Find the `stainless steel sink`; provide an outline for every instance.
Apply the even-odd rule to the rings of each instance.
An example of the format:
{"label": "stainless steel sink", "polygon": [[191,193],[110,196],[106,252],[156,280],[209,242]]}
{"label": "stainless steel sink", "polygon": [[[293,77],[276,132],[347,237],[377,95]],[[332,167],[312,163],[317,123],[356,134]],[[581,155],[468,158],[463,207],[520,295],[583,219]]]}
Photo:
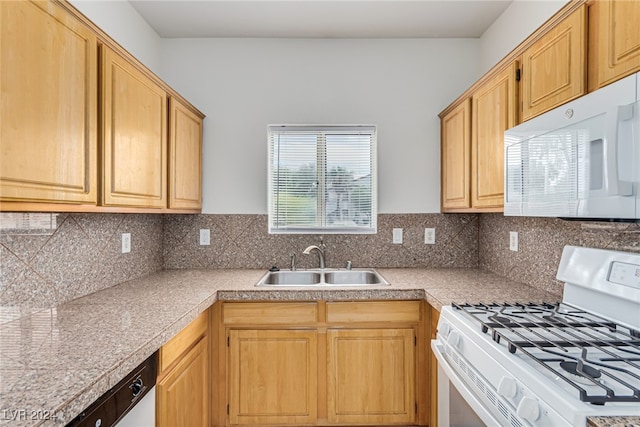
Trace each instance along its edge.
{"label": "stainless steel sink", "polygon": [[284,286],[293,286],[298,285],[302,286],[315,285],[320,285],[322,276],[320,272],[304,271],[282,271],[270,272],[259,282],[259,285]]}
{"label": "stainless steel sink", "polygon": [[342,286],[346,287],[355,286],[388,286],[389,284],[382,276],[373,269],[359,269],[349,270],[327,269],[320,269],[316,270],[283,270],[272,272],[268,272],[255,286],[276,286],[281,287],[288,286],[295,287]]}

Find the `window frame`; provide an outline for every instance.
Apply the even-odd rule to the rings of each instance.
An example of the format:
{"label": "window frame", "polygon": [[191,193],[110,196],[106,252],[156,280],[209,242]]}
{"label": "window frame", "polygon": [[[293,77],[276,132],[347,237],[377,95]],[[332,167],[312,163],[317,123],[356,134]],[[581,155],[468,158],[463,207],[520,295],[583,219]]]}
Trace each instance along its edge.
{"label": "window frame", "polygon": [[[268,152],[268,174],[267,178],[268,196],[268,234],[377,234],[377,125],[293,125],[277,124],[267,126]],[[317,146],[317,150],[315,158],[317,185],[316,213],[317,211],[318,225],[292,226],[286,225],[280,226],[276,224],[277,218],[274,198],[277,193],[274,189],[274,184],[277,180],[274,161],[275,143],[273,135],[286,133],[284,132],[307,132],[311,134],[322,134]],[[367,226],[355,226],[327,224],[327,208],[329,197],[327,190],[329,177],[326,141],[326,135],[332,134],[365,135],[369,136],[369,164],[370,180],[368,196],[370,197],[370,217]],[[362,160],[365,156],[357,159]]]}

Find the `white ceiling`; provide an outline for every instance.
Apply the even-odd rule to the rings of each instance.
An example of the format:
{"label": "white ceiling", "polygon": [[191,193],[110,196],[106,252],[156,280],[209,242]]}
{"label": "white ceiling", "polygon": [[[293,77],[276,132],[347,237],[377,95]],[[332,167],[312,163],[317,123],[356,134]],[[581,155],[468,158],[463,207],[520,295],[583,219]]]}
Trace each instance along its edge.
{"label": "white ceiling", "polygon": [[225,37],[331,38],[479,38],[514,0],[279,0],[130,0],[131,4],[161,37],[170,38]]}

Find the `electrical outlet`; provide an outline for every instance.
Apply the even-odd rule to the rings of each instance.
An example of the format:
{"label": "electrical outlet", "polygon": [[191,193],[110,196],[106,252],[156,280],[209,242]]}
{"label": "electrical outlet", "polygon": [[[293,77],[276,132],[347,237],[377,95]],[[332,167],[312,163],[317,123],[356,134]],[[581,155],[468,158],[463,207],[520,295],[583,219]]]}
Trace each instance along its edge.
{"label": "electrical outlet", "polygon": [[424,243],[427,244],[435,244],[435,228],[425,228],[424,235]]}
{"label": "electrical outlet", "polygon": [[512,251],[518,251],[518,232],[512,231],[509,234],[509,249]]}
{"label": "electrical outlet", "polygon": [[199,238],[199,244],[202,245],[210,245],[210,229],[200,229],[199,232],[200,233]]}
{"label": "electrical outlet", "polygon": [[129,253],[131,250],[131,234],[129,233],[122,233],[121,242],[121,252],[124,253]]}
{"label": "electrical outlet", "polygon": [[393,244],[402,244],[403,242],[403,229],[401,228],[393,228],[393,238],[392,240]]}

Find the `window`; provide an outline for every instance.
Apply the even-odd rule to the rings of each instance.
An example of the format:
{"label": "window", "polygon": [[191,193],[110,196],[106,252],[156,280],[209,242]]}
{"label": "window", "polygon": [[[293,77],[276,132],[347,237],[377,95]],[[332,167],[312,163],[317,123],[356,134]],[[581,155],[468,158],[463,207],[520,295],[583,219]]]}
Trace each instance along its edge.
{"label": "window", "polygon": [[268,127],[269,151],[269,233],[299,233],[303,234],[324,233],[375,233],[377,224],[376,151],[376,126],[322,126],[272,125]]}

